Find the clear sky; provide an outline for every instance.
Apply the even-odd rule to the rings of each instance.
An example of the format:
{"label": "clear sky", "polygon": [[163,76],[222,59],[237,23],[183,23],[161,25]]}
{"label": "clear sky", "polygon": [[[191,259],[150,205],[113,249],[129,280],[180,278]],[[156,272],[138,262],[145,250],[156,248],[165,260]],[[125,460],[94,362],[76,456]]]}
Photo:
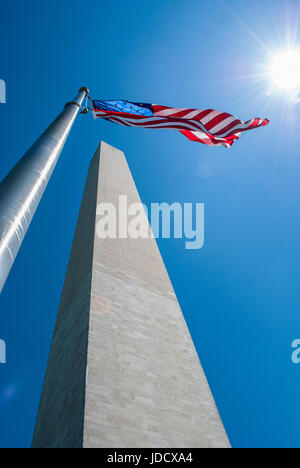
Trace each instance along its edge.
{"label": "clear sky", "polygon": [[147,204],[154,202],[205,202],[206,217],[205,247],[198,251],[185,251],[184,240],[160,240],[159,245],[231,442],[234,447],[300,447],[299,420],[300,367],[291,362],[291,342],[300,336],[299,240],[300,228],[300,162],[297,137],[300,126],[299,104],[292,103],[272,90],[266,74],[271,54],[298,40],[299,0],[254,0],[250,3],[237,0],[151,0],[105,1],[53,0],[2,2],[0,22],[0,77],[7,83],[7,104],[0,104],[1,152],[0,179],[5,175],[82,85],[88,86],[96,99],[123,99],[181,107],[214,108],[232,113],[244,120],[254,117],[267,117],[272,121],[268,127],[246,133],[231,149],[213,148],[190,142],[176,131],[131,129],[81,116],[76,122],[0,300],[0,338],[7,342],[7,365],[0,365],[0,447],[30,446],[58,306],[89,162],[101,139],[125,151],[142,199]]}

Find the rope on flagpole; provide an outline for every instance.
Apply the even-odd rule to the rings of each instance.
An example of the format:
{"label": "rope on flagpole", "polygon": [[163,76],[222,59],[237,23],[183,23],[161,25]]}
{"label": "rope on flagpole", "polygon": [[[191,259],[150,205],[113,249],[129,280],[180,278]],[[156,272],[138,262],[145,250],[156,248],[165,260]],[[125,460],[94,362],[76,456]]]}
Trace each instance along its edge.
{"label": "rope on flagpole", "polygon": [[82,109],[80,113],[80,114],[84,114],[84,115],[88,114],[88,112],[93,110],[93,105],[90,107],[88,107],[88,98],[93,104],[93,101],[91,97],[90,98],[89,94],[86,94],[85,99],[85,106],[80,108]]}

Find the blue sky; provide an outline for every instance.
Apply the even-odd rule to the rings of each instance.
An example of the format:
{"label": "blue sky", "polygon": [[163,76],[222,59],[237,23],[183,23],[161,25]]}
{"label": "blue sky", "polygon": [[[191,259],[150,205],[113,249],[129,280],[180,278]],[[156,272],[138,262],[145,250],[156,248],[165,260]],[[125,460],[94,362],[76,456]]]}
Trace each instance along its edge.
{"label": "blue sky", "polygon": [[291,362],[291,342],[300,337],[299,241],[300,225],[300,160],[297,149],[300,120],[299,104],[292,103],[272,90],[265,75],[271,54],[290,43],[298,44],[299,1],[255,0],[250,3],[237,0],[157,0],[101,1],[55,0],[2,2],[0,24],[0,77],[7,83],[7,104],[0,104],[1,148],[0,179],[6,174],[82,85],[89,86],[93,97],[100,99],[124,99],[183,107],[213,108],[230,112],[245,120],[257,116],[270,118],[270,126],[245,134],[231,149],[213,148],[190,142],[176,131],[131,129],[81,116],[77,120],[0,299],[0,338],[7,342],[7,366],[0,365],[0,447],[26,447],[30,444],[60,296],[89,162],[101,139],[124,150],[143,202],[204,202],[206,206],[206,244],[200,251],[185,251],[184,240],[160,240],[159,245],[233,447],[300,447],[299,402],[300,368]]}

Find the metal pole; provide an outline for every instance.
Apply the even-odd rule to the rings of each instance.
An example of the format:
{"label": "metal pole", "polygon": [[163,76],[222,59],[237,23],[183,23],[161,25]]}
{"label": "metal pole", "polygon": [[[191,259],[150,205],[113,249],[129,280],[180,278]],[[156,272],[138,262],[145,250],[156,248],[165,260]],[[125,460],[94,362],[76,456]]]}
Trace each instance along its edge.
{"label": "metal pole", "polygon": [[1,292],[17,255],[30,224],[57,162],[84,98],[89,92],[88,88],[82,87],[73,102],[67,103],[64,110],[22,158],[0,184],[0,292]]}

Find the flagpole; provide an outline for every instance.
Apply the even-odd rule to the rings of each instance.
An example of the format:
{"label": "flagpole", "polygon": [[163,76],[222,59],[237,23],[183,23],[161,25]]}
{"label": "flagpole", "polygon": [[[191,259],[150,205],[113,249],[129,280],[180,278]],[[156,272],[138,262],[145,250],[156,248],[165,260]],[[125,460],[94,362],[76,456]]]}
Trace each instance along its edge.
{"label": "flagpole", "polygon": [[65,143],[85,97],[89,94],[89,90],[84,87],[79,90],[77,97],[73,101],[66,104],[65,109],[33,145],[0,184],[0,293],[3,288],[33,217],[48,183],[58,160]]}

